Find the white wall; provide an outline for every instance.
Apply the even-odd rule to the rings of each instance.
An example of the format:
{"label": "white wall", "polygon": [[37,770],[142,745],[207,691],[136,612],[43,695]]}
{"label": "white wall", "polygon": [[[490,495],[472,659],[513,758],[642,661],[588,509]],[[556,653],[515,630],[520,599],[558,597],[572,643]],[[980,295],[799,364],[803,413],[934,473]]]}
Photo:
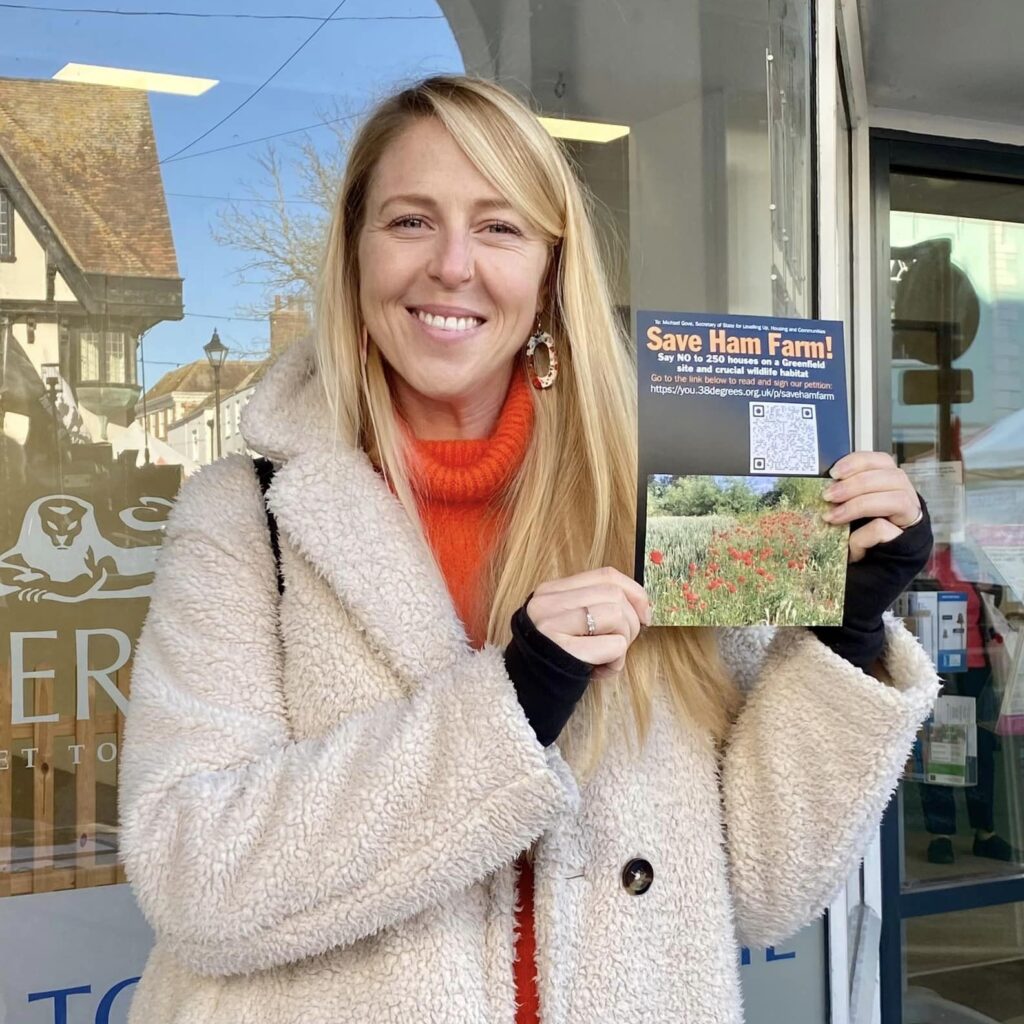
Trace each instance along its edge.
{"label": "white wall", "polygon": [[55,276],[55,280],[54,297],[56,301],[63,301],[74,302],[78,301],[76,296],[68,285],[63,276],[58,272]]}
{"label": "white wall", "polygon": [[[14,336],[39,373],[44,363],[55,363],[59,361],[59,334],[57,324],[41,322],[36,325],[33,344],[28,343],[28,326],[23,322],[16,322],[11,325]],[[0,264],[0,276],[2,276],[3,268],[11,264]]]}
{"label": "white wall", "polygon": [[14,234],[14,250],[15,260],[11,262],[0,262],[0,298],[28,299],[46,299],[46,260],[44,251],[16,209],[12,205]]}
{"label": "white wall", "polygon": [[763,129],[752,125],[744,126],[733,123],[726,133],[726,171],[725,192],[727,215],[727,232],[726,257],[728,289],[725,298],[728,313],[756,315],[770,311],[772,302],[770,274],[771,260],[770,210],[771,186],[766,135]]}
{"label": "white wall", "polygon": [[704,189],[701,139],[703,103],[699,95],[685,104],[635,124],[630,136],[630,261],[633,305],[638,308],[697,310],[704,308],[706,286],[704,250]]}

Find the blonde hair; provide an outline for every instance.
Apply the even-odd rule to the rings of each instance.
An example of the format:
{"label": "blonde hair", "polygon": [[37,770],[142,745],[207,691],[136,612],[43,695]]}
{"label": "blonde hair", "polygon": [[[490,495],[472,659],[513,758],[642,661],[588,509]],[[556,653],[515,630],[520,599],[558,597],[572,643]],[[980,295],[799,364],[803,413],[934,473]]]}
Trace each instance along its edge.
{"label": "blonde hair", "polygon": [[[482,606],[487,608],[486,641],[503,646],[510,640],[510,617],[539,583],[609,564],[632,576],[636,516],[635,368],[629,343],[616,321],[587,195],[558,145],[524,103],[492,81],[462,76],[435,76],[382,101],[354,139],[330,226],[317,306],[317,363],[340,436],[348,443],[363,445],[383,472],[425,541],[383,359],[371,343],[361,366],[358,245],[371,178],[384,150],[416,118],[436,118],[483,176],[549,241],[552,253],[545,289],[545,326],[554,339],[560,365],[557,384],[542,394],[532,390],[535,412],[534,432],[521,469],[503,496],[503,531],[481,583]],[[707,629],[656,629],[643,633],[630,647],[622,673],[593,680],[577,708],[579,747],[571,750],[566,730],[559,745],[584,778],[590,775],[604,751],[610,718],[631,723],[642,746],[648,735],[656,689],[665,686],[681,723],[723,738],[738,697],[720,663],[714,634]],[[515,372],[527,373],[524,361]]]}

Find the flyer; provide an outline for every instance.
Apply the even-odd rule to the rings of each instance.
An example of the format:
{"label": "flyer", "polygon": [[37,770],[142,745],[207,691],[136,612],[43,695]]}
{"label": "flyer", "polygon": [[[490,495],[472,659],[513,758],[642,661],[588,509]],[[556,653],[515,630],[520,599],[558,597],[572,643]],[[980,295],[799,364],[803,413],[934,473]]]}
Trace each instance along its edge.
{"label": "flyer", "polygon": [[977,742],[976,701],[974,697],[940,695],[937,699],[931,716],[924,726],[924,769],[922,781],[932,784],[962,787],[977,785]]}
{"label": "flyer", "polygon": [[637,312],[639,415],[638,506],[635,577],[645,588],[654,608],[653,625],[835,625],[841,622],[847,557],[848,529],[827,524],[820,516],[829,506],[822,496],[830,466],[850,450],[843,324],[836,321],[643,310]]}

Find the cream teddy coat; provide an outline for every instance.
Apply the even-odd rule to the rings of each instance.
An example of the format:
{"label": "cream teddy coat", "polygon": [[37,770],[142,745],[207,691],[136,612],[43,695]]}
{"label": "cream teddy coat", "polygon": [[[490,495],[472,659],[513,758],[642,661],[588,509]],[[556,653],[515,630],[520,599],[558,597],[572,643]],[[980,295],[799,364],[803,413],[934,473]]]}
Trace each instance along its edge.
{"label": "cream teddy coat", "polygon": [[[888,621],[885,660],[893,683],[884,684],[844,662],[804,630],[724,632],[722,647],[748,696],[723,752],[703,733],[677,726],[665,698],[659,699],[646,749],[633,760],[618,731],[596,776],[581,786],[555,744],[542,748],[521,710],[497,648],[471,649],[440,575],[418,546],[403,510],[361,452],[335,445],[307,342],[282,355],[258,388],[242,417],[246,443],[280,463],[268,497],[279,523],[286,588],[280,607],[261,497],[249,458],[234,454],[201,471],[184,485],[168,524],[150,609],[137,648],[120,773],[121,852],[134,893],[157,938],[130,1008],[131,1024],[513,1024],[515,859],[534,839],[538,987],[542,1024],[734,1024],[742,1019],[738,969],[739,944],[776,944],[821,913],[862,854],[895,787],[915,733],[938,691],[927,656],[898,622]],[[654,880],[640,896],[626,888],[622,872],[634,860],[646,861]]]}

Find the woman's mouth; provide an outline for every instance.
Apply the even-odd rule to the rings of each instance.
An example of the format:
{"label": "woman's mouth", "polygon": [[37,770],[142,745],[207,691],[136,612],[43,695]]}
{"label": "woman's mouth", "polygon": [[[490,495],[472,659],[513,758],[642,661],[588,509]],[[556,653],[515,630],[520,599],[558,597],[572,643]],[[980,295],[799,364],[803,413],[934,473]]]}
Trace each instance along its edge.
{"label": "woman's mouth", "polygon": [[432,337],[453,340],[467,336],[487,322],[483,319],[475,316],[445,316],[431,313],[415,308],[409,308],[408,311]]}

